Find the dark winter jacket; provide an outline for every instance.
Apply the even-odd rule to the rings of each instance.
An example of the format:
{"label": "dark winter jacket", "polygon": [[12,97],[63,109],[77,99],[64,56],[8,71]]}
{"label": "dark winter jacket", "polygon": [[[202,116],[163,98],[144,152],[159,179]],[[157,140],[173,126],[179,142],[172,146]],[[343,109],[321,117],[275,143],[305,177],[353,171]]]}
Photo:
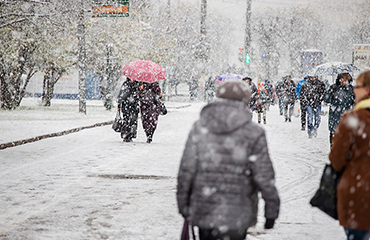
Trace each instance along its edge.
{"label": "dark winter jacket", "polygon": [[117,98],[118,108],[120,108],[123,114],[135,112],[139,111],[138,106],[139,108],[139,98],[137,93],[138,91],[138,86],[137,81],[133,82],[129,79],[125,80],[122,85]]}
{"label": "dark winter jacket", "polygon": [[147,133],[148,132],[156,129],[158,121],[158,118],[160,114],[161,106],[159,98],[160,93],[161,95],[161,90],[158,82],[154,82],[152,83],[141,83],[141,88],[139,92],[140,106],[142,124],[145,132]]}
{"label": "dark winter jacket", "polygon": [[343,86],[337,83],[330,86],[329,90],[325,96],[324,102],[328,103],[330,107],[329,110],[329,116],[328,123],[329,131],[334,132],[338,124],[343,113],[348,110],[352,108],[355,102],[355,96],[353,90],[353,86],[348,84],[349,85]]}
{"label": "dark winter jacket", "polygon": [[182,157],[178,175],[177,196],[178,207],[181,214],[189,217],[192,224],[201,228],[216,228],[221,227],[244,230],[256,223],[258,207],[258,193],[260,191],[265,202],[265,218],[274,219],[278,218],[280,200],[274,184],[274,169],[270,159],[264,130],[259,126],[251,121],[250,109],[242,102],[231,100],[218,100],[202,108],[199,120],[195,122],[189,134]]}
{"label": "dark winter jacket", "polygon": [[121,138],[136,138],[137,132],[137,123],[139,111],[138,83],[136,82],[132,82],[131,79],[127,79],[122,85],[117,99],[118,106],[122,113],[123,125],[121,129]]}
{"label": "dark winter jacket", "polygon": [[312,107],[316,107],[321,106],[323,100],[325,96],[325,84],[321,81],[317,79],[316,80],[312,80],[310,79],[305,82],[302,86],[300,97],[300,101],[305,104]]}
{"label": "dark winter jacket", "polygon": [[337,188],[337,196],[338,200],[337,205],[339,223],[343,226],[352,229],[369,230],[370,228],[370,173],[369,148],[370,136],[370,99],[359,102],[354,108],[354,110],[350,110],[344,113],[338,125],[333,138],[333,143],[329,158],[335,170],[343,172]]}
{"label": "dark winter jacket", "polygon": [[256,85],[251,81],[248,82],[248,83],[251,89],[251,93],[252,93],[250,102],[249,106],[251,109],[252,111],[255,107],[256,101],[258,98],[258,93]]}
{"label": "dark winter jacket", "polygon": [[295,84],[292,80],[289,82],[286,80],[284,80],[279,89],[279,94],[284,104],[290,104],[294,103],[296,98],[295,93]]}
{"label": "dark winter jacket", "polygon": [[281,98],[281,95],[280,94],[282,90],[281,90],[283,83],[283,81],[278,81],[276,84],[275,89],[276,95],[277,93],[278,98]]}
{"label": "dark winter jacket", "polygon": [[269,80],[265,80],[264,86],[267,91],[269,96],[269,100],[272,101],[273,101],[274,95],[273,85],[271,84]]}

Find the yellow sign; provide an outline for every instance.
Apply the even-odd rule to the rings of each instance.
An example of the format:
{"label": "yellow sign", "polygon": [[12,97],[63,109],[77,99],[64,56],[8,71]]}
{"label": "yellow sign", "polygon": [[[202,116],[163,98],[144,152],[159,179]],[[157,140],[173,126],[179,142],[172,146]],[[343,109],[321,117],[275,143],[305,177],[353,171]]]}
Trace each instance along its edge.
{"label": "yellow sign", "polygon": [[357,67],[362,71],[366,69],[370,69],[370,44],[356,44],[355,46],[354,44],[353,59],[353,64]]}

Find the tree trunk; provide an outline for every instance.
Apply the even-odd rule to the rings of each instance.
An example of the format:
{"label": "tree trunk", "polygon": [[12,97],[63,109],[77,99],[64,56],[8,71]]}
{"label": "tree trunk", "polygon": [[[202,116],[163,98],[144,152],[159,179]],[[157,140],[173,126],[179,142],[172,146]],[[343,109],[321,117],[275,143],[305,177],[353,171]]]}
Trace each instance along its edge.
{"label": "tree trunk", "polygon": [[23,86],[20,90],[18,100],[16,103],[16,106],[19,107],[22,100],[25,95],[25,91],[27,87],[30,80],[37,71],[32,67],[33,68],[30,68],[27,74],[27,76],[25,80],[25,82]]}
{"label": "tree trunk", "polygon": [[86,72],[85,63],[86,59],[85,40],[85,35],[84,14],[84,9],[83,0],[80,0],[80,10],[78,26],[78,30],[77,34],[78,38],[78,64],[79,86],[79,112],[82,113],[86,114]]}
{"label": "tree trunk", "polygon": [[66,70],[62,69],[57,70],[56,68],[52,68],[48,69],[44,76],[43,94],[42,97],[42,106],[51,106],[51,100],[53,96],[54,88],[55,85],[61,77],[62,75],[65,71]]}
{"label": "tree trunk", "polygon": [[[28,83],[27,78],[24,83],[22,79],[22,75],[26,70],[28,61],[31,57],[36,48],[32,43],[25,45],[20,47],[18,51],[18,59],[16,67],[12,67],[12,63],[7,63],[1,60],[0,67],[1,93],[1,108],[4,109],[12,110],[19,106],[22,99],[23,98],[22,93],[26,87]],[[31,69],[28,71],[32,71],[33,67],[28,67]]]}

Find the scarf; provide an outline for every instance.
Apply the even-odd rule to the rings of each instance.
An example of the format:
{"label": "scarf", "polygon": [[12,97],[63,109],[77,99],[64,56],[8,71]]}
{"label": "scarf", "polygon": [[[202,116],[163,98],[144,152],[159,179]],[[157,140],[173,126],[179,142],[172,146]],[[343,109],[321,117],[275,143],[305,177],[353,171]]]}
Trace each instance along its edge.
{"label": "scarf", "polygon": [[366,108],[370,108],[370,99],[366,99],[361,101],[355,105],[354,110],[362,109]]}

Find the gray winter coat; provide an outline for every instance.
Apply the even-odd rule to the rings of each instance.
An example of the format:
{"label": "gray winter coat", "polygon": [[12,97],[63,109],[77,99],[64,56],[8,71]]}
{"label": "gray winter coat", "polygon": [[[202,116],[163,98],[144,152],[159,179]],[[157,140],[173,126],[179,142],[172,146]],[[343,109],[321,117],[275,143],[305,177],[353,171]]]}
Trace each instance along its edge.
{"label": "gray winter coat", "polygon": [[260,191],[265,202],[265,218],[276,219],[279,213],[280,200],[274,184],[274,170],[268,151],[265,133],[263,129],[251,121],[250,109],[242,102],[230,100],[218,100],[204,107],[201,112],[199,120],[195,122],[191,130],[184,150],[178,175],[177,198],[179,211],[182,215],[187,216],[193,225],[203,228],[245,229],[256,224],[257,220],[258,200],[258,193]]}

